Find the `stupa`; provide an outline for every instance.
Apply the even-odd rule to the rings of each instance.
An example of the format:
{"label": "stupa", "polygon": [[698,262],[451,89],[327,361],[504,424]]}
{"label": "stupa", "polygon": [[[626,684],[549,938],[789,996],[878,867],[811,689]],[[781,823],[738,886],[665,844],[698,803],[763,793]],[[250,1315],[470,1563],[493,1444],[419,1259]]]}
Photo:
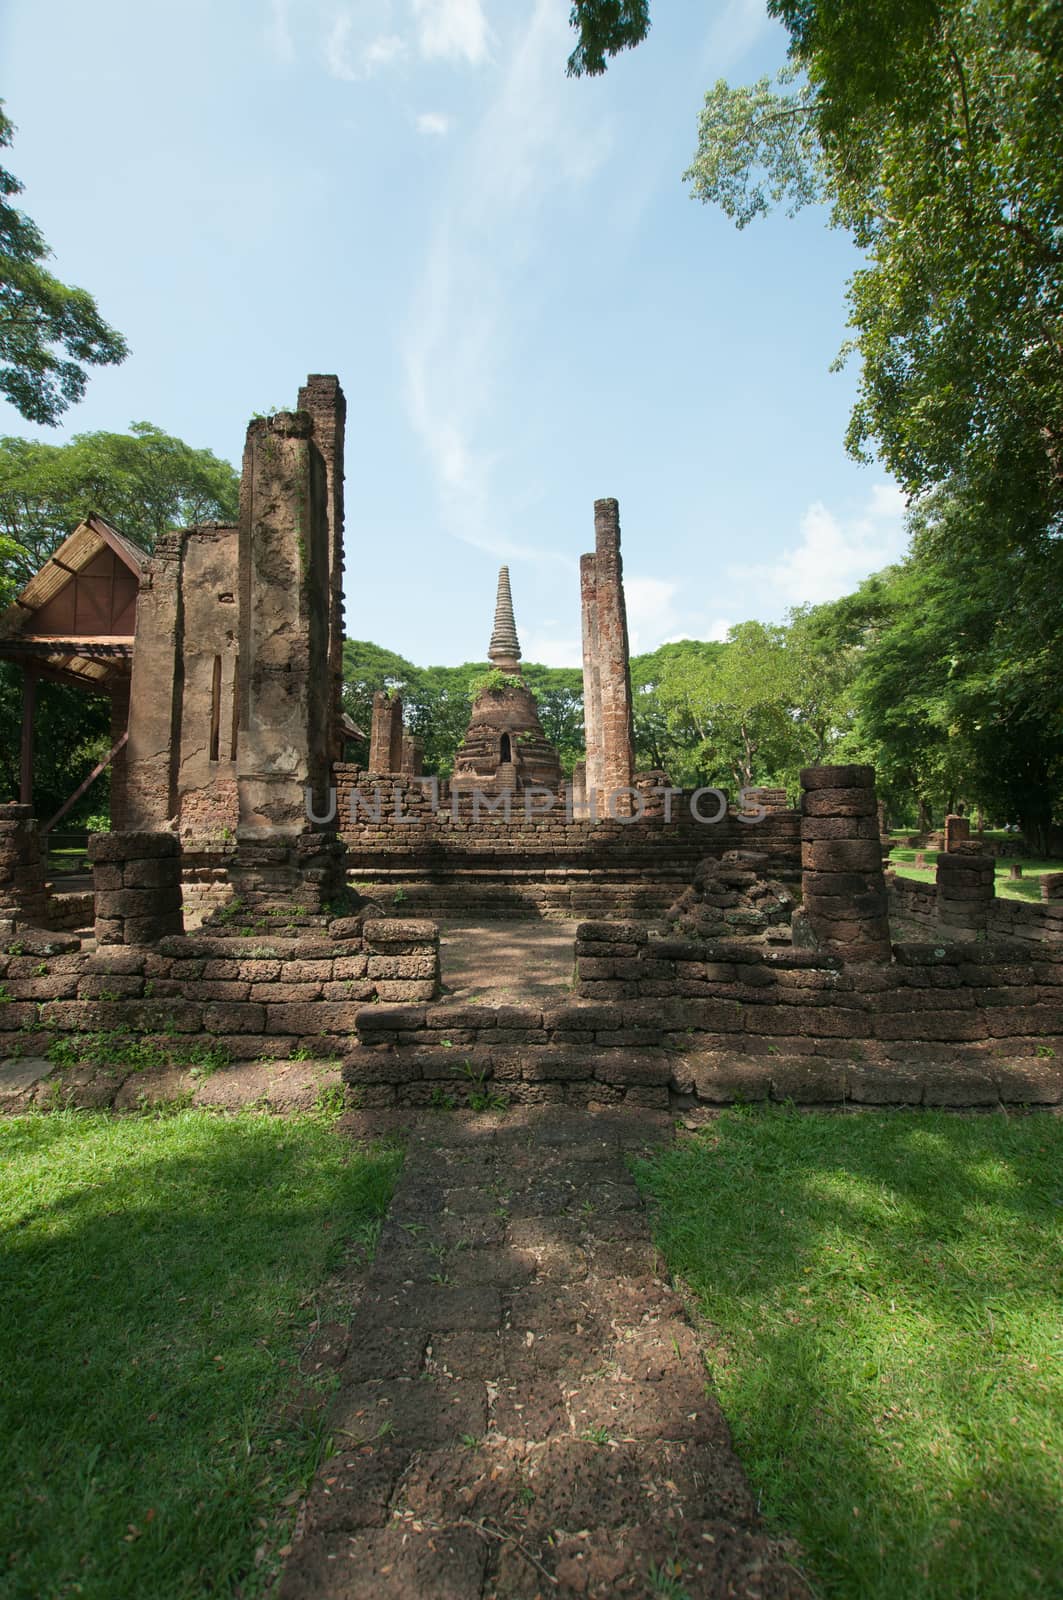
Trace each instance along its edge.
{"label": "stupa", "polygon": [[495,614],[488,655],[494,669],[493,681],[478,692],[464,740],[456,756],[451,783],[452,789],[481,789],[486,795],[504,791],[519,792],[534,784],[558,791],[563,781],[558,753],[547,741],[538,716],[535,699],[524,680],[520,664],[521,650],[515,625],[508,567],[502,566],[499,573]]}

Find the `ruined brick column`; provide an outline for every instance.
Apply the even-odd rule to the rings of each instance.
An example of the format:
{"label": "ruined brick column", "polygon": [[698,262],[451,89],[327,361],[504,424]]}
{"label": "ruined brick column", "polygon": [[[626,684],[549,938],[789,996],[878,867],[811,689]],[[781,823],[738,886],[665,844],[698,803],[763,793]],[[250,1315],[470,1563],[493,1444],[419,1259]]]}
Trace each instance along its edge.
{"label": "ruined brick column", "polygon": [[400,696],[391,697],[384,691],[378,691],[374,696],[370,739],[369,772],[373,774],[400,773],[403,769],[403,704]]}
{"label": "ruined brick column", "polygon": [[240,710],[237,752],[240,826],[294,835],[306,828],[304,789],[308,784],[320,798],[329,769],[330,682],[328,672],[329,630],[329,566],[326,476],[323,461],[313,442],[313,422],[308,414],[296,411],[254,420],[248,427],[243,467],[239,533],[239,670]]}
{"label": "ruined brick column", "polygon": [[329,758],[332,694],[329,672],[330,565],[326,466],[315,443],[313,418],[305,411],[254,420],[248,428],[242,476],[239,534],[239,672],[240,708],[236,763],[240,821],[230,877],[238,898],[253,904],[286,903],[313,910],[336,896],[342,886],[343,852],[334,833],[323,834],[307,819],[306,792],[311,792],[315,813],[323,813],[331,768]]}
{"label": "ruined brick column", "polygon": [[31,806],[15,803],[0,805],[0,926],[7,932],[18,926],[46,927],[48,915],[48,900],[37,823]]}
{"label": "ruined brick column", "polygon": [[604,778],[601,721],[601,693],[597,620],[597,568],[595,554],[585,554],[580,560],[585,742],[585,796],[593,789],[600,794],[604,787]]}
{"label": "ruined brick column", "polygon": [[400,697],[395,696],[392,701],[389,750],[389,763],[387,770],[392,773],[401,773],[403,769],[404,735],[404,726],[403,722],[404,712],[403,703]]}
{"label": "ruined brick column", "polygon": [[404,776],[419,776],[423,773],[424,743],[423,739],[412,735],[404,734],[402,740],[402,761],[401,770]]}
{"label": "ruined brick column", "polygon": [[970,840],[970,820],[965,816],[954,814],[950,814],[945,817],[944,832],[944,847],[946,852],[951,852],[956,850],[958,846],[968,844]]}
{"label": "ruined brick column", "polygon": [[[587,789],[598,789],[597,816],[608,815],[608,795],[633,788],[634,746],[628,632],[623,584],[618,503],[615,499],[595,500],[595,555],[581,557],[581,600],[583,624],[585,722],[587,730]],[[618,815],[631,815],[632,797],[624,796],[617,804]]]}
{"label": "ruined brick column", "polygon": [[168,532],[157,539],[152,560],[141,581],[137,607],[128,719],[129,738],[125,750],[125,823],[138,830],[158,830],[176,817],[178,809],[176,780],[180,745],[181,663],[179,642],[183,635],[183,538],[180,532]]}
{"label": "ruined brick column", "polygon": [[971,845],[961,846],[937,855],[936,883],[938,923],[950,938],[961,940],[975,938],[987,930],[989,907],[995,896],[995,858]]}
{"label": "ruined brick column", "polygon": [[890,961],[892,954],[873,768],[869,766],[810,767],[801,771],[802,801],[801,839],[804,921],[820,947],[849,961]]}
{"label": "ruined brick column", "polygon": [[92,863],[95,898],[95,932],[98,945],[150,945],[167,936],[183,934],[180,845],[176,834],[161,832],[130,832],[96,835],[89,840],[89,858]]}
{"label": "ruined brick column", "polygon": [[341,761],[343,756],[342,725],[342,690],[344,622],[344,447],[346,408],[345,396],[335,375],[311,374],[298,394],[298,408],[312,416],[314,442],[324,464],[326,480],[326,514],[328,530],[328,568],[329,624],[328,667],[330,683],[329,757],[331,762]]}

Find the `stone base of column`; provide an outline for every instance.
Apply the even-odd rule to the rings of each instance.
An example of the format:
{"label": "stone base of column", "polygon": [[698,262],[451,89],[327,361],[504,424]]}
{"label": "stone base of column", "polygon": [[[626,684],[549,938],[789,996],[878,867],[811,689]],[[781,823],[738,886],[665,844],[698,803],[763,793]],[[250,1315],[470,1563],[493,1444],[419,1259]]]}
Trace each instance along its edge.
{"label": "stone base of column", "polygon": [[37,823],[31,806],[13,803],[0,806],[0,918],[8,932],[19,926],[46,928],[49,908]]}
{"label": "stone base of column", "polygon": [[183,934],[180,843],[176,835],[166,832],[130,832],[97,835],[89,839],[88,855],[92,864],[95,896],[95,932],[98,945],[151,945],[166,937]]}
{"label": "stone base of column", "polygon": [[273,836],[248,830],[246,837],[238,830],[236,851],[228,867],[228,878],[233,891],[233,902],[209,920],[234,924],[233,909],[245,910],[251,916],[269,915],[279,922],[283,913],[289,922],[304,923],[318,922],[327,918],[328,908],[341,902],[346,886],[345,869],[346,847],[335,831]]}
{"label": "stone base of column", "polygon": [[802,800],[801,826],[803,913],[797,920],[803,936],[827,952],[849,961],[890,962],[892,953],[873,767],[867,766],[812,767],[801,772]]}
{"label": "stone base of column", "polygon": [[968,845],[937,855],[936,879],[938,923],[949,938],[955,940],[974,939],[986,933],[989,907],[995,896],[995,862],[992,856]]}

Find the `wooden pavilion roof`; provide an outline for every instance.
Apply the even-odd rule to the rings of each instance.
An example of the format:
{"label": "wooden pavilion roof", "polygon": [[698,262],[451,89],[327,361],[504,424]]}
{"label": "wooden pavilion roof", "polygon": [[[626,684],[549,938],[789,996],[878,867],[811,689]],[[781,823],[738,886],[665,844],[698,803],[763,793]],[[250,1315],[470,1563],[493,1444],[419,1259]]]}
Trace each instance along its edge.
{"label": "wooden pavilion roof", "polygon": [[0,658],[14,661],[44,676],[75,684],[96,693],[109,693],[117,679],[128,678],[131,668],[137,599],[141,577],[150,560],[149,553],[94,513],[85,519],[32,577],[10,607],[0,615]]}

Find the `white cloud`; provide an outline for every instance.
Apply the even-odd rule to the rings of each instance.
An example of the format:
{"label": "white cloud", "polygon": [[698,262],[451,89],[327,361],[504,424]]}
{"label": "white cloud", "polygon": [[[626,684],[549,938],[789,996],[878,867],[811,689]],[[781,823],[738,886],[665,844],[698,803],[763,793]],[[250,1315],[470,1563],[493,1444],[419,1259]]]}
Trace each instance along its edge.
{"label": "white cloud", "polygon": [[427,112],[419,114],[416,120],[417,131],[422,134],[442,137],[449,133],[452,126],[452,118],[442,113]]}
{"label": "white cloud", "polygon": [[325,63],[329,75],[342,81],[354,82],[363,80],[396,61],[405,53],[406,46],[402,38],[394,32],[381,31],[380,24],[389,14],[389,8],[370,7],[370,14],[358,13],[352,8],[336,11],[325,45]]}
{"label": "white cloud", "polygon": [[413,11],[417,30],[420,53],[426,59],[440,58],[452,60],[463,60],[474,65],[482,63],[488,56],[488,25],[480,0],[413,0]]}
{"label": "white cloud", "polygon": [[816,604],[836,599],[855,588],[864,577],[903,556],[906,543],[903,497],[895,485],[875,484],[862,513],[850,518],[840,518],[820,501],[809,506],[801,520],[801,541],[785,550],[775,562],[730,568],[731,576],[757,579],[771,585],[779,599],[787,605]]}
{"label": "white cloud", "polygon": [[[592,98],[574,96],[558,67],[568,44],[565,12],[554,0],[536,0],[531,17],[517,32],[492,98],[471,137],[463,145],[428,240],[424,266],[401,338],[408,417],[434,469],[442,524],[452,536],[497,555],[574,566],[570,559],[536,546],[521,546],[506,536],[507,502],[495,493],[500,383],[510,351],[512,334],[520,332],[522,300],[535,271],[544,210],[557,193],[583,185],[604,159],[607,146]],[[454,0],[433,12],[439,28],[442,16],[469,18],[469,9]]]}

